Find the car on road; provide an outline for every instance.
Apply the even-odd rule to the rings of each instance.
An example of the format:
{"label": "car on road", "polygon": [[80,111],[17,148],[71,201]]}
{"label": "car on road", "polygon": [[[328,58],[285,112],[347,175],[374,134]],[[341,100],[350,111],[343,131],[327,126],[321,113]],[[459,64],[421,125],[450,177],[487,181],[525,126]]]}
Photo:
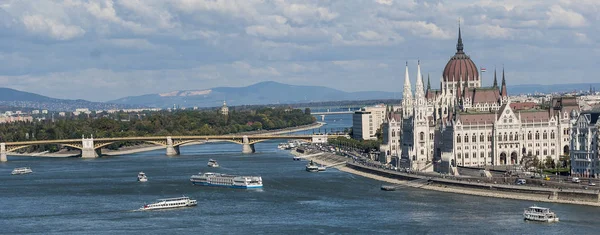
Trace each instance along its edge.
{"label": "car on road", "polygon": [[590,180],[588,183],[588,186],[596,186],[596,184]]}

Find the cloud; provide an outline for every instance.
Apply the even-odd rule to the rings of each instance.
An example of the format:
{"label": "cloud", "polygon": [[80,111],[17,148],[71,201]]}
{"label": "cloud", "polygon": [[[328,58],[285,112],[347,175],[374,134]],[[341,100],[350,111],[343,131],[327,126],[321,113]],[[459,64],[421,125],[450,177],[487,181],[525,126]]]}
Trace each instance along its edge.
{"label": "cloud", "polygon": [[53,19],[46,18],[40,15],[25,15],[23,18],[23,23],[27,30],[31,32],[43,35],[46,35],[54,39],[61,40],[67,40],[79,37],[85,34],[85,30],[78,26],[66,25]]}
{"label": "cloud", "polygon": [[577,28],[585,26],[587,23],[585,18],[580,14],[564,8],[558,5],[552,5],[547,13],[549,18],[548,21],[548,26]]}
{"label": "cloud", "polygon": [[[62,98],[80,98],[96,100],[110,100],[121,96],[163,92],[181,89],[199,89],[217,86],[240,86],[268,80],[298,84],[334,86],[348,91],[367,90],[397,91],[401,87],[404,61],[410,61],[413,67],[417,58],[421,59],[422,69],[430,73],[432,78],[439,78],[444,66],[456,50],[457,19],[462,18],[462,34],[466,51],[478,66],[490,68],[504,63],[511,76],[510,83],[545,83],[559,81],[556,75],[576,69],[578,77],[569,76],[570,80],[582,82],[600,72],[596,65],[599,43],[600,1],[532,0],[397,1],[389,0],[339,1],[305,0],[131,0],[127,1],[99,0],[32,1],[4,0],[0,7],[0,85]],[[551,59],[570,57],[567,64],[564,59]]]}

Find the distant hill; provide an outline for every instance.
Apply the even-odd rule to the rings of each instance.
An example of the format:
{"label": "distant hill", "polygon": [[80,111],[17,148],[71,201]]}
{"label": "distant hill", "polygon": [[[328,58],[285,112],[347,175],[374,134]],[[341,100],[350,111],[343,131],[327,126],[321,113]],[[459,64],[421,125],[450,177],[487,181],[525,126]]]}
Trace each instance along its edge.
{"label": "distant hill", "polygon": [[166,108],[175,105],[186,107],[210,107],[219,106],[225,101],[230,105],[249,105],[272,104],[288,104],[345,100],[355,100],[396,99],[401,97],[399,93],[371,91],[359,92],[346,92],[322,86],[301,86],[284,84],[276,82],[268,81],[244,87],[219,87],[203,90],[194,90],[176,91],[158,94],[151,94],[139,96],[132,96],[110,101],[110,103],[137,105]]}
{"label": "distant hill", "polygon": [[26,109],[45,109],[53,111],[73,111],[77,108],[88,108],[92,110],[98,110],[117,109],[138,107],[140,106],[121,104],[116,104],[97,102],[92,102],[80,99],[76,100],[58,99],[27,92],[17,90],[9,88],[0,88],[0,105],[5,109],[19,108]]}

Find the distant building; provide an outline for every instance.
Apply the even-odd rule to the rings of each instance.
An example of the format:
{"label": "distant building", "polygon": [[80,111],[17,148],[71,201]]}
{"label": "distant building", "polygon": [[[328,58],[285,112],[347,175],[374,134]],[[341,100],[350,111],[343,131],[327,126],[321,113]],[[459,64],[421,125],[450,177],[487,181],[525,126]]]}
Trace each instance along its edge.
{"label": "distant building", "polygon": [[48,114],[48,110],[42,110],[41,113],[44,114]]}
{"label": "distant building", "polygon": [[226,100],[225,102],[224,100],[223,105],[221,108],[221,110],[220,110],[222,115],[228,115],[229,111],[229,110],[226,104]]}
{"label": "distant building", "polygon": [[600,141],[599,129],[600,129],[600,111],[595,111],[593,112],[583,112],[573,123],[570,153],[571,165],[571,174],[576,176],[593,177],[598,178],[600,174],[600,169],[599,148],[598,141]]}
{"label": "distant building", "polygon": [[34,114],[38,114],[41,112],[38,110],[32,110],[32,112],[30,113]]}
{"label": "distant building", "polygon": [[383,163],[387,163],[391,162],[392,158],[396,158],[396,160],[399,160],[401,150],[400,141],[399,135],[401,134],[401,122],[402,116],[398,113],[394,113],[393,107],[390,107],[382,128],[382,135],[383,139],[382,143],[380,147],[380,158],[379,160]]}
{"label": "distant building", "polygon": [[34,119],[30,116],[2,116],[4,117],[0,117],[0,123],[4,123],[21,122],[32,122],[33,120]]}
{"label": "distant building", "polygon": [[383,104],[371,107],[364,107],[357,111],[353,115],[353,124],[352,126],[353,134],[352,138],[359,140],[365,140],[376,139],[376,133],[385,119],[386,113],[386,108]]}
{"label": "distant building", "polygon": [[63,117],[67,115],[66,114],[65,112],[59,112],[59,114],[58,112],[59,116]]}

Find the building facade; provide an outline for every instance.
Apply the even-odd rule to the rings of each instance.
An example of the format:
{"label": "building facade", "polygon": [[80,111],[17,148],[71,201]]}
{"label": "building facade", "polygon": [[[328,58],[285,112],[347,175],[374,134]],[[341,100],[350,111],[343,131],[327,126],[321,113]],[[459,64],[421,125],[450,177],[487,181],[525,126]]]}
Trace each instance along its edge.
{"label": "building facade", "polygon": [[376,133],[378,129],[380,129],[386,118],[386,112],[387,114],[386,106],[382,105],[378,105],[370,107],[364,107],[359,110],[354,112],[353,116],[352,125],[352,129],[353,133],[352,138],[359,140],[368,140],[377,139]]}
{"label": "building facade", "polygon": [[[569,131],[573,117],[580,111],[577,101],[574,97],[557,97],[547,104],[541,105],[528,103],[512,103],[508,95],[504,70],[502,69],[502,79],[500,87],[495,69],[492,86],[484,87],[477,66],[464,51],[461,32],[459,28],[456,52],[449,60],[442,73],[439,89],[432,89],[429,75],[425,87],[420,62],[417,65],[414,94],[412,89],[410,76],[407,63],[405,70],[402,106],[399,120],[389,119],[384,124],[384,130],[396,125],[400,126],[400,134],[393,137],[400,145],[399,155],[408,168],[419,171],[433,171],[436,164],[444,163],[453,167],[460,166],[479,167],[523,164],[536,158],[543,160],[549,157],[554,161],[558,161],[560,155],[569,155],[570,136]],[[389,141],[382,144],[382,149],[389,149],[389,143],[395,141]]]}
{"label": "building facade", "polygon": [[592,177],[598,178],[600,174],[600,162],[599,155],[600,151],[598,141],[600,141],[599,128],[600,130],[600,114],[599,110],[594,112],[583,112],[573,123],[570,154],[571,164],[571,174],[575,176]]}

